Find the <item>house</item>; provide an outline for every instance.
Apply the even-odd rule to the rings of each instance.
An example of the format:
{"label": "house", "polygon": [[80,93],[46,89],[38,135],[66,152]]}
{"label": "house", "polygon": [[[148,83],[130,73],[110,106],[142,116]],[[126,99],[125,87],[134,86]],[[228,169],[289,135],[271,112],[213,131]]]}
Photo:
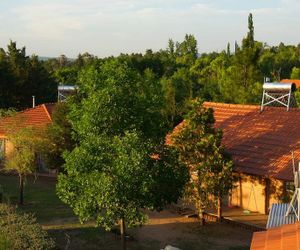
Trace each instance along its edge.
{"label": "house", "polygon": [[280,226],[282,227],[271,228],[266,231],[260,232],[255,232],[253,235],[251,245],[251,250],[269,250],[267,249],[276,250],[286,250],[284,249],[293,250],[300,250],[300,222],[298,222],[293,224]]}
{"label": "house", "polygon": [[7,156],[13,150],[13,146],[7,139],[7,130],[11,126],[13,126],[16,121],[20,121],[20,126],[32,126],[37,128],[41,128],[45,127],[53,121],[51,117],[54,106],[54,104],[42,104],[32,108],[19,112],[13,117],[5,117],[0,119],[0,154],[1,158]]}
{"label": "house", "polygon": [[[282,107],[265,107],[261,113],[260,106],[217,103],[209,102],[205,102],[203,105],[214,110],[215,126],[223,130],[223,138],[222,142],[225,147],[227,152],[231,154],[235,167],[235,173],[238,179],[231,192],[228,203],[232,206],[238,206],[246,210],[259,212],[263,214],[267,214],[271,205],[288,198],[290,190],[293,190],[293,183],[292,160],[291,153],[293,150],[296,162],[300,160],[300,109],[292,108],[288,111]],[[173,132],[174,133],[184,125],[184,121],[176,127]]]}

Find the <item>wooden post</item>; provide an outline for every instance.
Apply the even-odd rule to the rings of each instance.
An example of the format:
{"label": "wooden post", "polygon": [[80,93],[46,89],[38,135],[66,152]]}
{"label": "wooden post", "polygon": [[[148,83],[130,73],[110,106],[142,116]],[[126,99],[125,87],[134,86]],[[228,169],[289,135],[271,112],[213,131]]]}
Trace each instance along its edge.
{"label": "wooden post", "polygon": [[203,226],[205,225],[204,210],[204,209],[200,201],[196,202],[198,203],[197,206],[198,210],[198,214],[200,222],[200,225]]}
{"label": "wooden post", "polygon": [[218,221],[221,222],[222,220],[222,199],[220,193],[218,195],[218,212],[217,210],[218,217]]}
{"label": "wooden post", "polygon": [[125,222],[124,218],[121,218],[120,223],[120,231],[121,239],[122,249],[125,250],[126,250],[126,236],[125,232],[126,230],[125,226]]}
{"label": "wooden post", "polygon": [[19,198],[19,204],[22,205],[24,204],[24,178],[23,174],[19,174],[19,186],[20,190],[18,191],[20,191]]}
{"label": "wooden post", "polygon": [[243,207],[243,196],[242,181],[242,177],[243,176],[239,175],[239,206],[242,207]]}
{"label": "wooden post", "polygon": [[204,212],[202,211],[201,210],[199,214],[200,224],[202,226],[206,225],[205,224]]}
{"label": "wooden post", "polygon": [[270,195],[270,179],[266,178],[264,179],[265,185],[265,191],[264,189],[265,197],[265,206],[264,210],[265,214],[268,214],[269,212]]}

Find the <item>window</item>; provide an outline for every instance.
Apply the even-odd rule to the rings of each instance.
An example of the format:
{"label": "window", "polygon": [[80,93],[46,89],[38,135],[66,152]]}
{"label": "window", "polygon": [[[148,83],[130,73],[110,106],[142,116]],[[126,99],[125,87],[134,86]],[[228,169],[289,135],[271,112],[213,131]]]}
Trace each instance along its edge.
{"label": "window", "polygon": [[6,139],[0,138],[0,160],[3,159],[4,159],[5,155],[6,143]]}

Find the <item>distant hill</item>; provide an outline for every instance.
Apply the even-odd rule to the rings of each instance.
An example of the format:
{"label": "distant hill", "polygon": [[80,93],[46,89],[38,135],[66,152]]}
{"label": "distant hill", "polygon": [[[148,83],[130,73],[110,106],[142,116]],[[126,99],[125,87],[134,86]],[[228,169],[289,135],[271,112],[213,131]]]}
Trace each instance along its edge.
{"label": "distant hill", "polygon": [[41,61],[47,61],[47,60],[55,58],[56,57],[50,57],[38,56],[38,59]]}
{"label": "distant hill", "polygon": [[[46,61],[52,59],[57,59],[60,57],[50,57],[42,56],[38,56],[38,59],[41,61]],[[70,61],[74,61],[76,59],[72,58],[67,58],[69,62]]]}

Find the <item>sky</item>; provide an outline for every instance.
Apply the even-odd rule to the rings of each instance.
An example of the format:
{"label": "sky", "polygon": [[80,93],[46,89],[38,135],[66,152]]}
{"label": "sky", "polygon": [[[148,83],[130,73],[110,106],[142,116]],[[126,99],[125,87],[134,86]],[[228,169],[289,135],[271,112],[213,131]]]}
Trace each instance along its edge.
{"label": "sky", "polygon": [[147,48],[155,51],[166,48],[170,38],[176,41],[183,41],[185,34],[193,34],[197,39],[199,52],[221,51],[226,48],[228,42],[233,46],[236,40],[239,44],[247,32],[247,19],[250,11],[253,15],[256,40],[265,42],[269,45],[277,45],[281,42],[295,45],[300,43],[300,18],[298,17],[300,8],[300,0],[0,0],[0,47],[5,48],[10,40],[16,41],[18,47],[26,47],[27,55],[35,54],[41,56],[56,57],[63,54],[70,58],[74,58],[80,53],[88,52],[99,57],[103,57],[125,53],[144,53]]}

